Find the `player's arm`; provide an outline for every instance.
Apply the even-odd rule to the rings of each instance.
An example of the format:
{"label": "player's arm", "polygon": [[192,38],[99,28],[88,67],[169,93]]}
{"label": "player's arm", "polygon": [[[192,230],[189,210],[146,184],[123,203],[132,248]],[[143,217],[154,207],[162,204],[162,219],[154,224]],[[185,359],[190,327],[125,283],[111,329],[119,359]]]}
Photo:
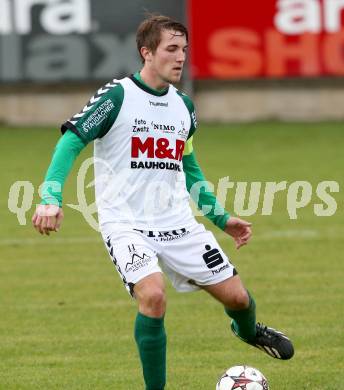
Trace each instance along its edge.
{"label": "player's arm", "polygon": [[33,225],[39,233],[49,235],[49,231],[58,231],[63,219],[62,200],[62,194],[65,181],[77,157],[86,144],[75,134],[69,129],[60,139],[55,148],[51,162],[47,172],[45,178],[42,188],[42,199],[35,212],[32,218]]}
{"label": "player's arm", "polygon": [[192,142],[193,136],[186,143],[182,160],[186,181],[186,186],[191,197],[196,204],[199,210],[207,210],[205,215],[208,219],[222,230],[225,230],[226,224],[230,217],[229,213],[226,211],[218,201],[215,195],[211,190],[203,173],[198,163],[193,149]]}
{"label": "player's arm", "polygon": [[[204,210],[203,205],[207,209],[206,217],[212,221],[216,226],[225,231],[226,224],[229,219],[229,213],[224,210],[209,187],[201,169],[197,161],[193,148],[193,135],[197,128],[197,120],[194,105],[191,99],[185,94],[178,91],[179,95],[183,101],[190,115],[190,127],[187,140],[185,144],[183,156],[183,167],[186,179],[186,186],[191,197],[196,204],[199,210]],[[208,211],[209,207],[211,207],[210,211]]]}
{"label": "player's arm", "polygon": [[231,217],[218,201],[215,195],[208,186],[207,181],[197,161],[192,144],[192,136],[187,142],[185,146],[183,158],[183,167],[185,175],[187,189],[200,211],[206,208],[207,212],[205,216],[223,231],[232,236],[236,244],[237,249],[244,245],[246,245],[252,234],[251,227],[251,223],[235,217]]}
{"label": "player's arm", "polygon": [[63,124],[61,130],[64,135],[60,140],[57,145],[43,185],[42,198],[42,202],[37,208],[32,220],[34,227],[42,234],[49,234],[50,231],[57,231],[63,218],[62,203],[62,192],[65,181],[71,169],[75,160],[82,149],[89,143],[97,138],[105,136],[115,123],[123,102],[124,94],[124,90],[120,83],[114,80],[98,90],[81,112],[73,116],[70,120]]}
{"label": "player's arm", "polygon": [[[232,237],[236,244],[237,249],[246,244],[252,235],[251,227],[251,223],[235,217],[230,217],[229,213],[225,210],[217,200],[216,197],[210,189],[195,156],[192,144],[192,139],[197,127],[197,121],[194,106],[192,100],[185,94],[178,92],[189,112],[191,121],[191,125],[189,130],[188,139],[185,146],[183,157],[183,164],[186,180],[187,189],[200,210],[205,206],[211,207],[206,214],[206,217],[212,221],[217,226]],[[192,191],[193,185],[196,185],[196,191]],[[199,185],[200,181],[202,185]]]}

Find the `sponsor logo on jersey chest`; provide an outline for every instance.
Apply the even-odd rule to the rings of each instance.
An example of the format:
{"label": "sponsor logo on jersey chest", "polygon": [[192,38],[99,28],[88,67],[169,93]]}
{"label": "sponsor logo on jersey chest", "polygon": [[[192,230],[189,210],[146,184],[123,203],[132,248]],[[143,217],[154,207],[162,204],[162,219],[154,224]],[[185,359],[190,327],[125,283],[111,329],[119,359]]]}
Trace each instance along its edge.
{"label": "sponsor logo on jersey chest", "polygon": [[147,124],[146,120],[142,119],[135,118],[134,123],[134,124],[132,127],[132,132],[136,133],[145,132],[149,132],[149,128],[147,125]]}
{"label": "sponsor logo on jersey chest", "polygon": [[172,125],[162,124],[152,122],[153,129],[155,130],[159,130],[165,133],[173,133],[175,130],[175,126]]}
{"label": "sponsor logo on jersey chest", "polygon": [[169,159],[181,161],[184,149],[185,144],[184,140],[176,139],[174,145],[171,145],[169,139],[165,138],[159,138],[149,137],[142,141],[140,137],[132,137],[131,154],[131,158],[138,158],[141,156],[145,156],[148,158]]}
{"label": "sponsor logo on jersey chest", "polygon": [[[132,159],[143,158],[139,161],[131,160],[131,169],[161,169],[181,171],[179,162],[182,158],[185,144],[184,140],[176,139],[173,144],[166,138],[161,138],[147,137],[144,141],[139,137],[132,137],[131,150],[131,155]],[[178,162],[163,162],[162,159],[176,160]],[[159,159],[157,161],[147,161],[148,159],[153,160]]]}

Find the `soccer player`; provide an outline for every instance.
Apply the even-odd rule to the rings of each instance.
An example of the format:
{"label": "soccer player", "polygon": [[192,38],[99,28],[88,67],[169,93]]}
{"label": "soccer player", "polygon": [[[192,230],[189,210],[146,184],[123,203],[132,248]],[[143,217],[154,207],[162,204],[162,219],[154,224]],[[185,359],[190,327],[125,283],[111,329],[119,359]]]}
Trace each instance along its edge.
{"label": "soccer player", "polygon": [[95,186],[100,230],[110,256],[128,291],[137,301],[138,309],[135,325],[135,336],[147,390],[163,390],[166,382],[166,337],[164,323],[166,301],[163,271],[178,291],[205,290],[223,305],[226,313],[231,319],[231,329],[239,338],[278,359],[290,359],[294,353],[291,341],[280,332],[256,322],[256,308],[254,299],[243,285],[236,270],[211,233],[195,220],[189,205],[189,193],[200,208],[208,207],[207,217],[217,226],[233,238],[237,248],[247,244],[251,236],[251,224],[228,214],[218,202],[214,194],[204,185],[205,179],[195,157],[192,142],[197,126],[193,103],[188,96],[172,86],[180,81],[188,44],[188,33],[185,26],[165,16],[150,16],[139,25],[137,33],[137,46],[143,65],[140,71],[129,77],[112,81],[100,88],[83,109],[62,125],[62,136],[57,145],[47,174],[41,202],[32,219],[35,227],[42,235],[57,231],[63,218],[62,203],[62,190],[64,182],[78,154],[89,142],[94,141],[95,172]]}

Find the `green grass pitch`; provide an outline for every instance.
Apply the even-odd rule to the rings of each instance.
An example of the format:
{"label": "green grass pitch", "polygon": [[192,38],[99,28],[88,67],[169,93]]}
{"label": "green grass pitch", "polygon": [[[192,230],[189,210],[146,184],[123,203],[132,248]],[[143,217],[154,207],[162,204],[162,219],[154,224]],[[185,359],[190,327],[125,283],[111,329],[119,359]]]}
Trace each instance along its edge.
{"label": "green grass pitch", "polygon": [[[168,390],[214,390],[217,379],[226,368],[239,364],[252,365],[262,371],[268,379],[272,390],[344,390],[343,372],[344,368],[344,163],[344,129],[341,123],[302,124],[256,123],[258,124],[201,126],[195,139],[195,149],[206,177],[216,185],[219,178],[229,176],[234,182],[273,181],[308,181],[314,187],[311,203],[298,211],[298,219],[292,221],[287,213],[286,191],[277,194],[271,217],[261,214],[262,198],[256,215],[246,218],[253,223],[253,239],[249,245],[236,251],[230,238],[200,218],[214,233],[235,264],[244,282],[256,299],[258,320],[284,331],[294,340],[296,355],[290,362],[277,361],[233,337],[229,330],[229,322],[220,305],[203,292],[184,294],[177,293],[168,285],[168,308],[166,318],[168,341]],[[35,188],[34,204],[38,202],[37,187],[42,181],[54,146],[59,136],[58,131],[49,129],[22,129],[0,128],[1,185],[0,206],[0,389],[8,390],[17,389],[104,389],[127,390],[144,389],[133,336],[133,323],[136,312],[135,302],[129,298],[108,256],[98,233],[89,227],[79,212],[66,207],[64,224],[60,232],[49,237],[42,237],[33,230],[30,221],[35,206],[26,213],[27,225],[20,226],[15,215],[7,207],[9,187],[17,180],[31,181]],[[320,202],[315,192],[317,184],[325,180],[338,181],[341,191],[332,194],[339,208],[332,217],[315,217],[313,205]],[[90,145],[80,156],[66,184],[63,202],[76,204],[76,172],[82,161],[93,153]],[[227,209],[233,209],[234,190],[228,190]]]}

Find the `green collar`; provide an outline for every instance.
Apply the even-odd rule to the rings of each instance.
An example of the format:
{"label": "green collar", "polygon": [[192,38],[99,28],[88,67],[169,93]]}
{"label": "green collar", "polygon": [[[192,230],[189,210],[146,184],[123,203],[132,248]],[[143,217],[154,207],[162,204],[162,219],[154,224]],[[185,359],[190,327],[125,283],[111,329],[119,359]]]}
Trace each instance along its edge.
{"label": "green collar", "polygon": [[169,87],[159,90],[154,89],[149,86],[143,81],[139,72],[137,72],[129,78],[139,87],[145,91],[153,95],[158,96],[163,96],[167,94],[169,89]]}

